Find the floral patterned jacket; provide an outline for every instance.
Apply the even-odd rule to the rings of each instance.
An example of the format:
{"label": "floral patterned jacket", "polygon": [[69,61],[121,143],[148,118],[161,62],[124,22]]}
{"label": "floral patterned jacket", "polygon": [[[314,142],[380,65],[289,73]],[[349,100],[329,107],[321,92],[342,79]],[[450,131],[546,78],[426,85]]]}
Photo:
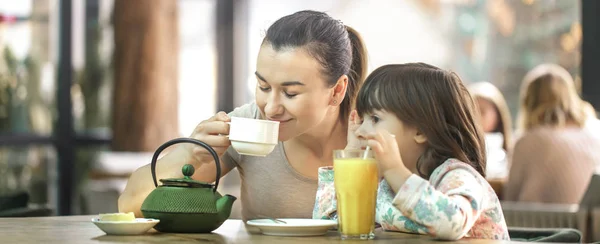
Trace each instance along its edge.
{"label": "floral patterned jacket", "polygon": [[[482,239],[509,240],[507,228],[499,200],[493,189],[483,177],[471,166],[456,159],[449,159],[433,171],[429,181],[413,174],[402,186],[396,195],[384,179],[380,182],[378,191],[376,211],[376,222],[380,224],[384,230],[426,234],[445,240],[456,240],[464,237]],[[312,218],[322,219],[335,218],[336,204],[332,167],[321,167],[319,171],[319,184]]]}

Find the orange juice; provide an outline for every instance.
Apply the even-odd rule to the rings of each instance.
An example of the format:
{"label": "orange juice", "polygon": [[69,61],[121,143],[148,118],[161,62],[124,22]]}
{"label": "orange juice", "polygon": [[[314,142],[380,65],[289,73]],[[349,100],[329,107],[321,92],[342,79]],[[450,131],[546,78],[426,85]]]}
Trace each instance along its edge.
{"label": "orange juice", "polygon": [[375,209],[378,184],[378,169],[376,160],[372,158],[334,158],[334,182],[336,192],[339,230],[342,235],[342,239],[371,239],[374,237]]}

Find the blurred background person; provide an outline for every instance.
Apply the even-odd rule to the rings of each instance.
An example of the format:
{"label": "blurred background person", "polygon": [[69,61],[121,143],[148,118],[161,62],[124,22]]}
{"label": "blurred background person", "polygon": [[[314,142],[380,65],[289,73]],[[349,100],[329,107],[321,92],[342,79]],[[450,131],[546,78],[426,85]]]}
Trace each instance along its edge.
{"label": "blurred background person", "polygon": [[491,179],[504,179],[508,173],[508,155],[511,145],[512,121],[509,109],[505,99],[500,90],[490,82],[477,82],[469,85],[468,88],[478,107],[480,116],[480,124],[485,133],[486,151],[487,159],[486,178]]}
{"label": "blurred background person", "polygon": [[600,160],[600,137],[595,133],[590,133],[590,127],[586,127],[586,122],[594,118],[590,112],[590,105],[581,99],[577,93],[571,75],[563,68],[554,64],[542,64],[527,73],[523,80],[520,98],[519,123],[519,130],[521,134],[515,145],[511,162],[511,166],[505,191],[505,200],[515,201],[555,203],[566,203],[570,204],[579,203],[584,194],[593,173],[596,165]]}

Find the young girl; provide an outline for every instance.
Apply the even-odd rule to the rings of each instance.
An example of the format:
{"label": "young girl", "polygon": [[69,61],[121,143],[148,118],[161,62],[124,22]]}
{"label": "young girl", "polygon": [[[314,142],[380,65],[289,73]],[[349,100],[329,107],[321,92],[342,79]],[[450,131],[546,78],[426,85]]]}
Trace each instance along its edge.
{"label": "young girl", "polygon": [[[357,97],[357,112],[351,114],[350,130],[356,129],[354,140],[350,140],[348,147],[359,145],[356,140],[366,140],[375,153],[383,179],[379,186],[375,220],[386,230],[410,232],[430,235],[440,239],[455,240],[465,237],[471,238],[508,240],[509,236],[500,203],[494,191],[485,179],[485,145],[482,131],[474,119],[473,100],[457,75],[423,63],[387,65],[375,70],[366,80]],[[330,167],[319,169],[319,185],[313,218],[325,218],[335,216],[335,195],[332,178],[333,171]],[[357,115],[363,120],[357,123]]]}

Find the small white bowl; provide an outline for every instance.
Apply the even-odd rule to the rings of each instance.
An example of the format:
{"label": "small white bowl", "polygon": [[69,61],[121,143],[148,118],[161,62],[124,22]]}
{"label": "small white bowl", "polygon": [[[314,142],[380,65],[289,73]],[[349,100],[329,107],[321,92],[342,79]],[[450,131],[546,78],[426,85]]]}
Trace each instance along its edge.
{"label": "small white bowl", "polygon": [[101,221],[97,218],[93,218],[92,221],[95,225],[108,235],[140,235],[145,233],[152,228],[158,223],[161,222],[157,219],[137,218],[133,221]]}
{"label": "small white bowl", "polygon": [[232,140],[231,139],[231,144],[234,149],[240,154],[245,155],[255,156],[259,156],[263,157],[271,153],[277,144],[270,144],[251,142]]}

